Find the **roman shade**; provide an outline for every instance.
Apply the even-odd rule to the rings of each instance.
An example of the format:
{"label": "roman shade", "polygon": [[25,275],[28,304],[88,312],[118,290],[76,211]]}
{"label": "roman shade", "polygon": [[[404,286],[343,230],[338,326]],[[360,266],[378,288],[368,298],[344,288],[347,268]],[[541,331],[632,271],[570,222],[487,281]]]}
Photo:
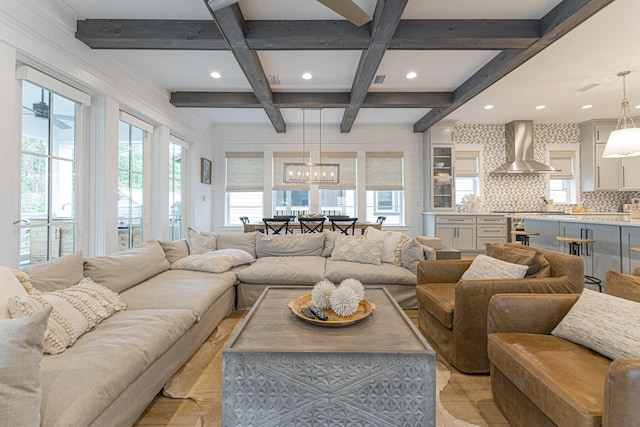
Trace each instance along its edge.
{"label": "roman shade", "polygon": [[226,152],[226,191],[264,191],[264,154],[261,152]]}
{"label": "roman shade", "polygon": [[560,170],[550,173],[550,179],[574,179],[574,166],[576,154],[576,151],[567,151],[550,151],[550,162],[551,166]]}
{"label": "roman shade", "polygon": [[353,152],[327,152],[322,154],[321,162],[331,164],[340,164],[339,183],[337,184],[320,184],[319,189],[356,189],[357,153]]}
{"label": "roman shade", "polygon": [[366,152],[366,191],[384,191],[403,190],[403,152]]}
{"label": "roman shade", "polygon": [[477,151],[455,151],[455,176],[473,177],[477,177],[479,174],[479,159],[480,153]]}
{"label": "roman shade", "polygon": [[303,153],[299,152],[273,152],[273,190],[309,190],[309,183],[302,182],[298,183],[284,183],[283,177],[284,171],[284,163],[308,163],[310,154],[307,152]]}

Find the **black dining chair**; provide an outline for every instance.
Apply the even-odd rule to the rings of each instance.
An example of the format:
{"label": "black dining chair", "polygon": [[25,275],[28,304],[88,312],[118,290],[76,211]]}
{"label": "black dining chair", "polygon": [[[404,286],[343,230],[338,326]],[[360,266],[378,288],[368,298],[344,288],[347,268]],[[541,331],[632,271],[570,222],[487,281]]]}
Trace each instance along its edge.
{"label": "black dining chair", "polygon": [[330,219],[332,226],[332,231],[339,230],[343,234],[349,235],[349,230],[351,235],[355,235],[355,226],[358,218],[339,218],[333,217]]}
{"label": "black dining chair", "polygon": [[245,216],[242,216],[238,218],[241,220],[241,221],[243,225],[249,223],[249,218]]}
{"label": "black dining chair", "polygon": [[325,218],[303,218],[299,217],[298,220],[300,227],[301,233],[322,233],[324,228]]}
{"label": "black dining chair", "polygon": [[264,230],[265,234],[269,234],[269,230],[271,230],[272,234],[276,235],[282,234],[286,234],[289,232],[293,233],[289,229],[289,219],[263,218],[263,221],[265,226]]}
{"label": "black dining chair", "polygon": [[381,225],[383,224],[386,219],[386,216],[378,216],[376,222]]}

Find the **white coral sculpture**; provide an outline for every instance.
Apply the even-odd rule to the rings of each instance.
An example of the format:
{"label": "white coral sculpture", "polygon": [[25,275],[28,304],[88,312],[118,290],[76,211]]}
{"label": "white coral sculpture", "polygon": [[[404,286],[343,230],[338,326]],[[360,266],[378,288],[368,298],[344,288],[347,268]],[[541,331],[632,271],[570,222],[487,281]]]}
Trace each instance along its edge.
{"label": "white coral sculpture", "polygon": [[467,194],[462,198],[461,203],[462,212],[471,213],[479,213],[482,208],[482,198],[479,197],[473,194]]}
{"label": "white coral sculpture", "polygon": [[325,279],[315,284],[311,292],[312,299],[317,307],[321,309],[327,309],[331,308],[331,304],[330,299],[336,287],[330,280]]}
{"label": "white coral sculpture", "polygon": [[365,289],[361,282],[359,280],[351,278],[350,278],[343,280],[340,285],[340,287],[344,286],[353,289],[358,295],[361,302],[364,297]]}
{"label": "white coral sculpture", "polygon": [[338,316],[343,317],[351,316],[356,313],[361,300],[358,293],[353,288],[346,286],[339,286],[333,293],[330,300],[332,309]]}

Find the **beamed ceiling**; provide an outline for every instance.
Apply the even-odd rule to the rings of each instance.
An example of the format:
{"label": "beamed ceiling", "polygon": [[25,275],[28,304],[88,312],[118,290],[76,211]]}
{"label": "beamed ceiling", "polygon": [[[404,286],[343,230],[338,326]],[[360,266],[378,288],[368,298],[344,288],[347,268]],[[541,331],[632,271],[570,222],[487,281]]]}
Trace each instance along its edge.
{"label": "beamed ceiling", "polygon": [[[76,37],[91,48],[108,50],[221,51],[230,52],[247,80],[251,90],[171,90],[170,103],[181,108],[208,108],[263,109],[276,132],[287,132],[282,109],[295,108],[332,108],[344,110],[340,124],[341,133],[350,133],[361,109],[426,109],[426,113],[412,124],[414,132],[422,132],[438,122],[520,66],[615,0],[562,0],[538,19],[408,19],[402,16],[410,0],[376,0],[370,23],[359,27],[340,19],[245,19],[242,2],[213,11],[205,0],[194,0],[203,2],[202,7],[210,14],[210,19],[78,19]],[[431,51],[495,51],[495,55],[477,69],[471,71],[466,79],[452,90],[440,91],[405,90],[383,91],[372,89],[372,84],[379,71],[384,57],[392,51],[410,52]],[[259,53],[278,51],[360,52],[349,90],[280,91],[271,86]],[[428,68],[437,68],[440,64],[432,63]]]}

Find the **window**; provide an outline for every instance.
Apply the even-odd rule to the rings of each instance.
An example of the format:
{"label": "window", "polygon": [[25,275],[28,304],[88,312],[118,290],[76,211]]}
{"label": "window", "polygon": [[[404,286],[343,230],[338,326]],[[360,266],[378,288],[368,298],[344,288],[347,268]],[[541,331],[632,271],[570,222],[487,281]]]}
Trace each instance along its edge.
{"label": "window", "polygon": [[183,174],[182,161],[185,156],[186,150],[179,143],[171,142],[169,144],[169,240],[174,241],[182,238],[183,230],[182,226],[183,210],[183,206],[182,202],[183,196]]}
{"label": "window", "polygon": [[475,195],[481,197],[480,174],[480,151],[455,151],[455,204],[460,205],[464,197],[469,194]]}
{"label": "window", "polygon": [[338,185],[334,184],[320,185],[319,196],[319,212],[326,215],[346,215],[353,217],[357,217],[356,206],[356,175],[357,153],[353,152],[349,152],[333,153],[323,153],[322,163],[336,164],[340,164],[339,181]]}
{"label": "window", "polygon": [[287,184],[283,183],[284,164],[291,162],[295,163],[300,161],[301,157],[301,153],[281,152],[276,152],[273,156],[273,197],[274,215],[290,215],[295,216],[302,214],[309,213],[310,206],[309,199],[309,183],[291,184]]}
{"label": "window", "polygon": [[76,159],[77,143],[78,103],[25,80],[22,83],[22,144],[21,167],[21,216],[20,261],[21,266],[57,258],[75,251],[77,219],[76,174],[77,166]]}
{"label": "window", "polygon": [[386,225],[404,225],[404,203],[403,178],[404,174],[403,165],[403,152],[367,152],[366,157],[366,222],[375,222],[378,216],[387,216]]}
{"label": "window", "polygon": [[241,225],[240,217],[245,216],[249,218],[250,222],[260,222],[263,216],[264,184],[264,154],[260,152],[249,152],[245,153],[227,152],[226,157],[226,225]]}
{"label": "window", "polygon": [[575,170],[577,162],[577,151],[551,150],[549,152],[551,166],[560,170],[549,174],[549,198],[556,203],[561,203],[574,204],[578,202],[577,174]]}
{"label": "window", "polygon": [[147,132],[141,128],[128,122],[138,120],[136,119],[125,121],[127,117],[121,112],[121,120],[119,124],[118,169],[118,250],[124,250],[140,244],[144,239],[144,145]]}

